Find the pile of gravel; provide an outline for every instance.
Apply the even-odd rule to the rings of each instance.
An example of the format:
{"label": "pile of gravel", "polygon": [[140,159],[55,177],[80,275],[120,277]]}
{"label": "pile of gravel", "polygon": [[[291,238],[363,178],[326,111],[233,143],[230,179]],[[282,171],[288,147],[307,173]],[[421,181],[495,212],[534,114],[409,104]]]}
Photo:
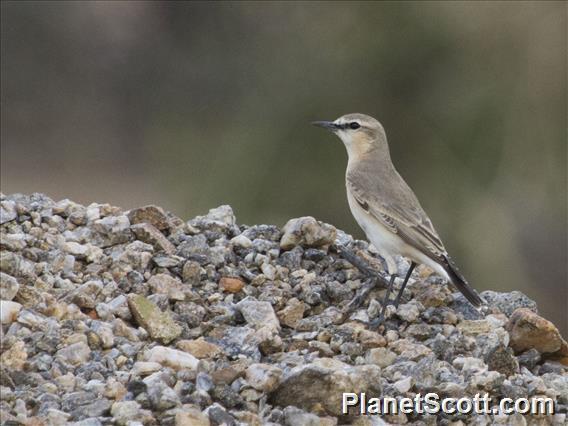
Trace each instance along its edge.
{"label": "pile of gravel", "polygon": [[[367,323],[378,315],[381,288],[347,319],[342,311],[368,279],[333,250],[333,244],[347,245],[377,269],[382,261],[366,244],[310,217],[290,220],[283,229],[270,225],[238,226],[230,206],[222,206],[186,222],[154,205],[127,211],[105,204],[81,205],[69,200],[55,202],[42,195],[1,195],[1,321],[0,420],[3,424],[46,425],[158,425],[283,424],[287,425],[476,424],[565,424],[568,401],[568,346],[554,325],[538,315],[535,303],[520,293],[483,292],[489,306],[482,315],[425,269],[417,268],[401,306],[388,309],[385,324],[375,331]],[[413,414],[359,416],[340,412],[342,392],[364,392],[371,397],[409,397],[430,392],[455,397],[487,393],[493,398],[546,396],[555,399],[557,414],[545,417],[495,414],[475,417]],[[400,258],[401,271],[409,265]]]}

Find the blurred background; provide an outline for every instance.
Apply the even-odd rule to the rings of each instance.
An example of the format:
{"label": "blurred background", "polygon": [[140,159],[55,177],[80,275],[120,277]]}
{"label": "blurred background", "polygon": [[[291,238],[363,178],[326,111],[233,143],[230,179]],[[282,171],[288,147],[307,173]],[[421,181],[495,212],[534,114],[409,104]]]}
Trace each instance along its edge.
{"label": "blurred background", "polygon": [[566,126],[567,122],[566,27],[566,2],[312,2],[58,2],[1,2],[1,192],[43,192],[55,199],[69,198],[82,203],[106,202],[126,208],[156,203],[186,220],[221,204],[231,204],[241,224],[272,223],[281,226],[290,218],[309,214],[363,238],[349,212],[344,189],[345,150],[338,138],[308,124],[315,119],[332,119],[349,112],[363,112],[377,117],[387,129],[393,160],[428,212],[453,257],[477,290],[522,291],[538,302],[542,314],[568,333]]}

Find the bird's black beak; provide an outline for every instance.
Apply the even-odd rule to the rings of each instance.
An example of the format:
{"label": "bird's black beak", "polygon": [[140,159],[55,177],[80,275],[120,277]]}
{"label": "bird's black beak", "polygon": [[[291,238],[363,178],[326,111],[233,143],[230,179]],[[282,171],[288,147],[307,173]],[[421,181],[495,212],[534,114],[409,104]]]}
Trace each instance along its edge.
{"label": "bird's black beak", "polygon": [[339,126],[333,122],[331,121],[315,121],[311,123],[312,125],[320,127],[333,131],[337,131],[339,128]]}

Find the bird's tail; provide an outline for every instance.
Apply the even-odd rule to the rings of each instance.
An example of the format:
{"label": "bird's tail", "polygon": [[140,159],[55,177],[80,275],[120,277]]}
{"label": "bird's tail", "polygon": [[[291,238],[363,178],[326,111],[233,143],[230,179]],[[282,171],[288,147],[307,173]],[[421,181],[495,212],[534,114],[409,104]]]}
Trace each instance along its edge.
{"label": "bird's tail", "polygon": [[450,258],[446,256],[445,258],[446,262],[445,263],[444,268],[450,277],[452,283],[464,296],[474,307],[479,308],[485,303],[480,297],[475,290],[471,287],[455,265]]}

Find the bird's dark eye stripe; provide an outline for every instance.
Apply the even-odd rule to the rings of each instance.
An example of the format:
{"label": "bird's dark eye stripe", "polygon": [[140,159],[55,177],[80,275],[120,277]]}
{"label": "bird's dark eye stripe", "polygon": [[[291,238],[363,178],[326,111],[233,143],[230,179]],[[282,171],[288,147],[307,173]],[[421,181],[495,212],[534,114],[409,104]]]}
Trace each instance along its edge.
{"label": "bird's dark eye stripe", "polygon": [[349,123],[345,123],[337,125],[337,127],[343,130],[350,129],[351,129],[355,130],[360,128],[361,127],[359,123],[355,122],[347,122]]}

